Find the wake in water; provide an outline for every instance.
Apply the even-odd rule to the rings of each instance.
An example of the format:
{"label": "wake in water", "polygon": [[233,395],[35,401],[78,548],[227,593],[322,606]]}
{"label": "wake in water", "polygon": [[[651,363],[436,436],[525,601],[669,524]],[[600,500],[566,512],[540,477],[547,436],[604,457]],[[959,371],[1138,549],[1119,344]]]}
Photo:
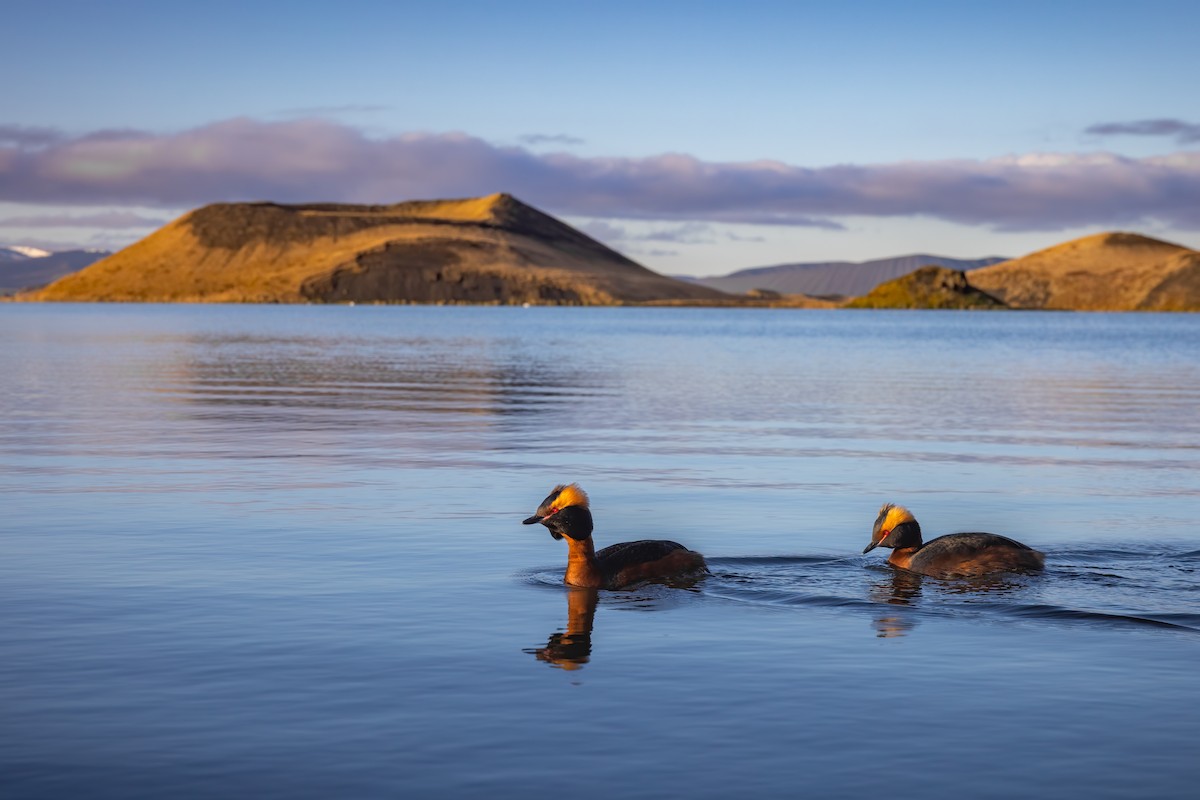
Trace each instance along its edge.
{"label": "wake in water", "polygon": [[1200,590],[1194,577],[1200,561],[1195,551],[1177,551],[1048,549],[1046,570],[1038,573],[1004,573],[975,579],[947,580],[933,579],[855,557],[840,559],[711,559],[716,579],[705,584],[704,591],[733,601],[803,606],[889,607],[894,614],[880,635],[895,635],[891,627],[912,627],[922,618],[949,617],[1032,620],[1059,623],[1088,623],[1115,626],[1138,625],[1200,633],[1200,614],[1195,611]]}
{"label": "wake in water", "polygon": [[[741,557],[708,559],[712,575],[676,587],[651,583],[627,591],[602,593],[600,603],[652,610],[682,603],[714,600],[780,607],[841,609],[874,615],[879,636],[902,636],[925,619],[960,618],[998,622],[1008,621],[1152,628],[1200,634],[1200,585],[1195,578],[1200,567],[1200,551],[1164,548],[1151,550],[1046,549],[1046,570],[1034,574],[1005,573],[976,579],[944,580],[926,577],[860,557]],[[562,588],[562,568],[533,571],[524,576],[529,583]]]}

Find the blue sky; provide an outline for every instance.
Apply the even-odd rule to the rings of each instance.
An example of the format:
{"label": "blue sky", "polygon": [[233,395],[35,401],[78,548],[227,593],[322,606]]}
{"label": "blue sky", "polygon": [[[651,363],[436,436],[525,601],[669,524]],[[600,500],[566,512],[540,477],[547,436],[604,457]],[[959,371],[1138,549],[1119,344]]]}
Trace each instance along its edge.
{"label": "blue sky", "polygon": [[778,262],[885,257],[921,251],[953,256],[1018,255],[1087,233],[1124,228],[1200,248],[1200,48],[1194,46],[1200,8],[1195,2],[627,3],[338,2],[72,3],[44,0],[7,6],[0,73],[8,76],[0,105],[0,242],[52,247],[125,245],[190,207],[223,200],[383,202],[507,191],[579,226],[661,272],[710,274]]}

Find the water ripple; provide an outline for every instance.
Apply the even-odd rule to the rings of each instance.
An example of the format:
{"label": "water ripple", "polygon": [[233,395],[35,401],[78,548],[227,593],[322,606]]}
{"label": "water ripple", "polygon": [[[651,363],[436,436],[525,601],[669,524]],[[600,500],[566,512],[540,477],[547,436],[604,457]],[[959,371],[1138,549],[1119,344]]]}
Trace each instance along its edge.
{"label": "water ripple", "polygon": [[[710,558],[711,575],[691,586],[694,602],[709,600],[790,609],[836,609],[883,616],[888,624],[904,620],[904,633],[923,620],[966,618],[1002,624],[1006,621],[1152,628],[1200,634],[1200,614],[1185,610],[1197,585],[1191,580],[1173,581],[1175,572],[1191,575],[1186,564],[1200,558],[1200,553],[1159,546],[1140,550],[1108,549],[1095,550],[1069,549],[1048,552],[1049,566],[1040,574],[1002,574],[979,579],[950,581],[928,578],[859,557],[795,556],[762,556]],[[613,605],[643,604],[652,609],[683,601],[667,587],[649,584],[626,591],[603,592],[603,603]],[[562,589],[562,566],[534,569],[520,575],[524,583]],[[888,635],[901,635],[888,627]]]}

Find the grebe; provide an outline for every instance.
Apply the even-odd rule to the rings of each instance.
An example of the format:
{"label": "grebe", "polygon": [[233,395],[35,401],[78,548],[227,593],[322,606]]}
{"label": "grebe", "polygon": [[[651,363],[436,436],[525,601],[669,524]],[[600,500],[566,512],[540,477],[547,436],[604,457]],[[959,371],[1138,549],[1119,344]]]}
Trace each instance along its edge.
{"label": "grebe", "polygon": [[895,566],[925,575],[940,578],[972,577],[998,572],[1042,569],[1045,556],[1040,552],[1006,537],[989,533],[960,533],[941,536],[924,545],[919,524],[906,508],[889,503],[882,506],[873,527],[871,543],[863,550],[864,554],[881,545],[894,549],[888,561]]}
{"label": "grebe", "polygon": [[609,589],[625,588],[640,582],[658,579],[683,577],[706,573],[707,569],[703,556],[673,541],[659,540],[645,540],[615,544],[596,552],[592,540],[593,522],[586,493],[576,484],[556,486],[538,508],[536,514],[524,520],[523,524],[541,523],[546,526],[555,540],[566,539],[569,548],[564,583],[572,586]]}

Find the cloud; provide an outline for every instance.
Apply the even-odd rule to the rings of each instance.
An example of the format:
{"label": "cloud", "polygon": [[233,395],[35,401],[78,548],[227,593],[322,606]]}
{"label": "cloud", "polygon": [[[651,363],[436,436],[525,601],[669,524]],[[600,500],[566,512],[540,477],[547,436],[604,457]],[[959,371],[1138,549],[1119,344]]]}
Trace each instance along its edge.
{"label": "cloud", "polygon": [[602,220],[590,220],[579,224],[579,229],[596,239],[609,243],[631,243],[644,242],[686,244],[710,244],[714,242],[712,224],[694,222],[653,229],[643,232],[632,232],[625,226],[613,224]]}
{"label": "cloud", "polygon": [[1175,119],[1153,119],[1127,122],[1095,124],[1087,128],[1086,133],[1098,135],[1129,135],[1167,137],[1175,137],[1179,143],[1189,143],[1200,142],[1200,124],[1189,123]]}
{"label": "cloud", "polygon": [[580,138],[565,134],[528,134],[519,137],[519,141],[524,144],[532,146],[547,145],[554,145],[573,146],[585,144],[585,140]]}
{"label": "cloud", "polygon": [[[758,243],[765,242],[767,238],[760,236],[747,236],[741,235],[731,232],[726,232],[726,238],[730,241],[744,243]],[[844,226],[839,226],[839,229],[845,230]]]}
{"label": "cloud", "polygon": [[0,228],[43,228],[66,227],[119,229],[128,228],[156,228],[166,224],[169,220],[165,218],[152,218],[125,211],[111,211],[89,214],[55,214],[0,218]]}
{"label": "cloud", "polygon": [[373,139],[354,127],[319,119],[265,122],[241,117],[171,134],[111,130],[50,141],[36,137],[0,142],[0,201],[51,204],[117,204],[178,208],[218,201],[260,200],[383,203],[415,198],[464,197],[506,191],[554,214],[608,219],[842,227],[836,218],[848,216],[924,217],[1003,230],[1046,230],[1093,225],[1118,226],[1155,222],[1185,228],[1200,229],[1200,150],[1138,159],[1109,154],[1028,154],[983,160],[946,160],[806,167],[772,161],[712,162],[679,153],[640,158],[584,157],[561,152],[540,154],[521,147],[499,146],[463,133],[412,133]]}
{"label": "cloud", "polygon": [[640,237],[641,241],[664,243],[687,244],[711,244],[713,241],[711,224],[699,223],[687,223],[669,228],[654,230]]}
{"label": "cloud", "polygon": [[43,146],[59,141],[66,137],[56,129],[45,127],[28,126],[12,124],[0,124],[0,147],[7,145],[22,148]]}

